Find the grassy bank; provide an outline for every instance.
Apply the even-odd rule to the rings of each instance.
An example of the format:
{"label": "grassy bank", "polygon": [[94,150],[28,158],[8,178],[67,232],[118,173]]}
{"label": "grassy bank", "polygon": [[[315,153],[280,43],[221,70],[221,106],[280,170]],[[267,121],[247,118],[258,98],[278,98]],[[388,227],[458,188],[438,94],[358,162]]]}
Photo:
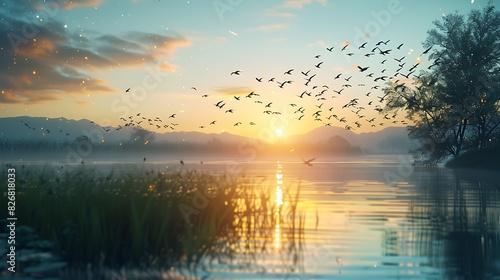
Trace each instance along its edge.
{"label": "grassy bank", "polygon": [[[118,174],[113,173],[103,176],[85,166],[71,171],[64,171],[53,168],[46,168],[42,171],[33,171],[17,168],[16,203],[16,215],[20,229],[18,235],[17,249],[41,254],[46,253],[56,256],[46,259],[45,267],[53,267],[55,262],[68,271],[85,270],[90,266],[94,268],[119,269],[124,267],[145,270],[153,268],[174,269],[182,263],[184,267],[194,268],[202,258],[230,259],[235,252],[239,254],[248,249],[248,244],[240,240],[259,239],[272,239],[274,228],[278,219],[284,229],[291,228],[292,243],[303,237],[303,216],[297,215],[298,193],[285,195],[295,198],[282,217],[276,217],[276,207],[272,190],[254,188],[255,183],[243,178],[202,173],[195,170],[162,172],[140,170]],[[29,275],[34,271],[30,267],[36,262],[42,272],[44,264],[38,259],[28,257],[20,269],[20,275]],[[6,193],[1,199],[6,203]],[[247,251],[253,252],[255,248]]]}

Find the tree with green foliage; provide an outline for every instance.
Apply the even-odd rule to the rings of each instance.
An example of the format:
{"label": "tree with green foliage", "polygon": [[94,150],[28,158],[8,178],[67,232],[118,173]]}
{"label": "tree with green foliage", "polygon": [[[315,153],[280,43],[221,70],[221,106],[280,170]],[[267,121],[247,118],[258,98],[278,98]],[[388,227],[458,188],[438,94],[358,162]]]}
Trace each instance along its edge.
{"label": "tree with green foliage", "polygon": [[387,95],[386,111],[406,111],[409,119],[414,121],[415,126],[409,128],[410,137],[420,141],[421,145],[413,153],[416,158],[428,163],[435,163],[449,156],[458,157],[465,151],[486,148],[491,138],[500,132],[500,14],[490,2],[482,11],[474,10],[466,17],[457,13],[444,16],[442,21],[434,21],[435,28],[428,31],[428,36],[423,45],[426,48],[433,48],[429,56],[431,64],[412,79],[411,85],[403,86],[391,82],[384,90]]}

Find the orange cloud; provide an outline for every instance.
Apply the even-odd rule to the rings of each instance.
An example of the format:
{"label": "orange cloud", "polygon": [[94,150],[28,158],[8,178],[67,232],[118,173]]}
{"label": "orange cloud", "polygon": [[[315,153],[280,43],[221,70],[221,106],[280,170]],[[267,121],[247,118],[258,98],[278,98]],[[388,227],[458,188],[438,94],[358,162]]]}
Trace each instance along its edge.
{"label": "orange cloud", "polygon": [[327,4],[327,0],[286,0],[283,4],[282,6],[287,8],[291,8],[300,9],[305,5],[310,4],[314,2],[317,2],[323,5],[325,5]]}
{"label": "orange cloud", "polygon": [[214,91],[220,94],[224,95],[233,96],[237,96],[246,95],[253,91],[253,89],[249,87],[217,87],[219,88],[215,88]]}
{"label": "orange cloud", "polygon": [[79,7],[90,7],[97,6],[103,1],[101,0],[70,0],[72,1],[68,1],[63,4],[62,3],[62,8],[66,10],[68,10]]}
{"label": "orange cloud", "polygon": [[160,69],[164,71],[171,72],[175,71],[175,67],[171,64],[167,62],[163,62],[159,67],[159,69]]}
{"label": "orange cloud", "polygon": [[294,17],[294,14],[289,12],[287,12],[277,11],[276,9],[268,9],[264,11],[267,16],[274,17],[290,18]]}
{"label": "orange cloud", "polygon": [[289,27],[284,24],[279,23],[275,24],[267,25],[263,25],[256,27],[247,29],[250,31],[257,31],[262,32],[266,31],[279,30],[288,28]]}
{"label": "orange cloud", "polygon": [[[38,31],[34,39],[19,41],[13,46],[11,40],[0,40],[0,75],[0,90],[11,93],[0,98],[0,103],[37,103],[60,98],[66,94],[109,93],[118,91],[108,86],[106,81],[95,78],[100,70],[129,67],[148,64],[156,64],[165,71],[173,71],[174,67],[166,62],[158,63],[173,55],[178,48],[191,45],[191,41],[181,37],[142,32],[130,32],[122,36],[93,33],[87,37],[69,33],[60,22],[52,21],[46,25],[38,27]],[[0,36],[6,38],[15,30],[20,30],[24,22],[10,17],[4,25],[0,25]],[[88,1],[78,1],[71,5],[83,5],[98,2]]]}

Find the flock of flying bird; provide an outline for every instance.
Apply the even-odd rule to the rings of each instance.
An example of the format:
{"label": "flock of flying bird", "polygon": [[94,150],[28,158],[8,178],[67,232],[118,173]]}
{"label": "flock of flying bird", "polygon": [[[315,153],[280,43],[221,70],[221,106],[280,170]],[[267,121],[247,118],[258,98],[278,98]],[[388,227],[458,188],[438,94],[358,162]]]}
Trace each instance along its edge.
{"label": "flock of flying bird", "polygon": [[[371,127],[382,126],[389,123],[407,125],[406,120],[397,120],[397,112],[393,114],[385,114],[382,106],[388,94],[382,91],[383,86],[391,81],[394,90],[399,89],[404,90],[415,85],[414,78],[420,77],[415,74],[421,63],[419,59],[415,62],[409,62],[403,49],[404,43],[397,44],[391,47],[391,40],[384,40],[369,47],[369,41],[359,46],[352,46],[345,42],[337,51],[349,58],[371,59],[371,62],[364,61],[367,65],[354,64],[352,71],[345,71],[333,74],[327,70],[332,59],[327,56],[332,54],[336,48],[332,46],[325,48],[324,53],[315,55],[310,67],[303,70],[289,69],[284,70],[281,75],[274,77],[255,77],[255,83],[268,83],[276,85],[277,91],[283,90],[287,105],[293,107],[292,111],[297,122],[309,117],[327,126],[342,124],[346,130],[353,130],[364,125],[370,125]],[[230,99],[231,104],[250,102],[261,106],[262,114],[273,115],[282,114],[281,110],[277,109],[276,100],[270,101],[265,99],[266,94],[251,91],[245,94],[239,94],[208,104],[221,112],[235,116],[237,110],[228,104]],[[174,131],[179,124],[176,120],[177,113],[170,114],[163,119],[157,116],[153,117],[137,113],[120,119],[123,123],[114,128],[108,127],[101,128],[108,133],[111,129],[119,130],[125,127],[139,127],[151,130],[170,129]],[[227,74],[234,79],[244,77],[245,71],[241,70],[236,70]],[[216,124],[219,120],[215,119],[199,125],[200,130]],[[253,121],[247,122],[239,120],[232,125],[241,127],[244,123],[252,126],[257,124]],[[332,100],[342,97],[347,101],[340,104],[332,104]],[[438,58],[426,69],[430,69],[439,63]],[[432,46],[422,52],[420,56],[428,54],[431,50]],[[299,102],[309,100],[309,104],[314,103],[314,107]],[[378,62],[379,66],[368,65],[374,61]],[[322,83],[318,80],[330,80],[328,84]],[[203,94],[200,98],[208,98],[209,94]],[[290,91],[301,91],[291,96]],[[193,86],[191,90],[198,92],[197,88]],[[370,113],[369,110],[376,111],[377,114]],[[364,90],[363,97],[358,93]],[[130,87],[124,93],[128,94]],[[293,97],[297,102],[292,102]]]}
{"label": "flock of flying bird", "polygon": [[[120,125],[114,129],[119,130],[125,127],[142,127],[146,124],[156,129],[167,128],[173,129],[180,124],[174,122],[166,121],[165,122],[159,117],[147,117],[141,116],[141,113],[136,113],[138,114],[128,116],[128,118],[121,117],[120,120],[124,122],[124,126]],[[175,113],[168,116],[168,119],[175,119],[176,115]]]}
{"label": "flock of flying bird", "polygon": [[[22,120],[21,121],[21,122],[27,129],[36,131],[39,130],[35,127],[34,127]],[[41,127],[42,132],[46,134],[50,134],[52,131],[49,129]],[[70,136],[70,133],[63,131],[65,130],[60,129],[56,132],[61,133],[66,133],[63,135],[67,136]]]}
{"label": "flock of flying bird", "polygon": [[[353,68],[354,73],[350,74],[346,71],[338,73],[327,73],[328,77],[333,84],[316,84],[318,77],[325,74],[325,69],[331,61],[327,56],[335,51],[335,47],[327,47],[324,53],[315,55],[310,68],[305,70],[287,69],[282,74],[275,77],[255,77],[255,83],[268,83],[275,84],[279,91],[284,89],[287,106],[292,106],[296,121],[300,121],[308,117],[327,126],[332,126],[336,123],[343,125],[346,130],[353,130],[364,125],[370,125],[371,127],[382,126],[386,124],[409,125],[406,121],[397,119],[398,113],[385,114],[383,106],[388,94],[381,91],[385,84],[391,82],[395,90],[403,90],[416,85],[414,78],[420,77],[415,73],[420,65],[420,61],[408,62],[406,56],[403,43],[398,44],[391,47],[391,40],[383,40],[369,47],[369,41],[357,47],[344,43],[338,51],[351,59],[361,56],[362,59],[370,58],[372,64],[374,59],[378,59],[381,70],[369,65],[362,65],[356,64]],[[277,109],[276,101],[265,100],[266,94],[250,91],[245,94],[237,94],[230,97],[231,105],[228,99],[223,99],[209,105],[224,113],[234,116],[237,110],[233,106],[235,102],[260,104],[263,114],[271,115],[282,114],[281,110]],[[139,114],[120,119],[125,122],[124,126],[140,126],[146,124],[155,129],[169,128],[174,130],[179,123],[164,121],[158,117],[144,117]],[[364,90],[364,96],[350,97],[342,104],[331,104],[331,100],[344,96],[353,95],[353,91],[359,92]],[[244,70],[236,70],[228,73],[231,78],[239,78],[244,77]],[[232,126],[257,125],[254,121],[247,122],[238,119]],[[199,125],[200,130],[213,125],[219,121],[215,119]],[[300,101],[307,99],[314,101],[314,107],[305,105],[301,106]],[[297,91],[298,88],[303,88],[294,96],[286,95],[291,91]],[[439,63],[439,58],[426,68],[430,69]],[[431,50],[432,46],[423,51],[420,56],[428,54]],[[176,114],[172,114],[167,119],[175,119]],[[202,94],[201,98],[208,98],[209,94]],[[197,92],[197,88],[193,86],[191,90]],[[378,114],[368,113],[369,109]],[[291,102],[293,98],[297,98],[297,102]],[[369,80],[372,84],[366,85]],[[290,87],[296,84],[301,86]],[[362,81],[356,82],[361,77]]]}

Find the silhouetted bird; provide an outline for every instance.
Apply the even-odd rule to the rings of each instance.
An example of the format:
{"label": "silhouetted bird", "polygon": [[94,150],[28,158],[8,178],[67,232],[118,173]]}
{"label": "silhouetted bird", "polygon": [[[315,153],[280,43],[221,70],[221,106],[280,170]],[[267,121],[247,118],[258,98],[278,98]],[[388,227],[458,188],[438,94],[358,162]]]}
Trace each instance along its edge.
{"label": "silhouetted bird", "polygon": [[402,62],[402,61],[405,57],[404,55],[402,58],[398,59],[394,58],[394,60],[400,63]]}
{"label": "silhouetted bird", "polygon": [[306,160],[302,159],[304,164],[309,165],[307,166],[312,166],[312,163],[311,162],[315,160],[315,157],[308,160]]}
{"label": "silhouetted bird", "polygon": [[433,46],[431,46],[423,52],[422,55],[425,54],[426,54],[431,50]]}
{"label": "silhouetted bird", "polygon": [[357,66],[361,73],[362,72],[363,72],[369,69],[368,65],[367,67],[362,67],[358,65],[359,66]]}
{"label": "silhouetted bird", "polygon": [[420,63],[417,63],[413,65],[409,70],[410,72],[414,70]]}

